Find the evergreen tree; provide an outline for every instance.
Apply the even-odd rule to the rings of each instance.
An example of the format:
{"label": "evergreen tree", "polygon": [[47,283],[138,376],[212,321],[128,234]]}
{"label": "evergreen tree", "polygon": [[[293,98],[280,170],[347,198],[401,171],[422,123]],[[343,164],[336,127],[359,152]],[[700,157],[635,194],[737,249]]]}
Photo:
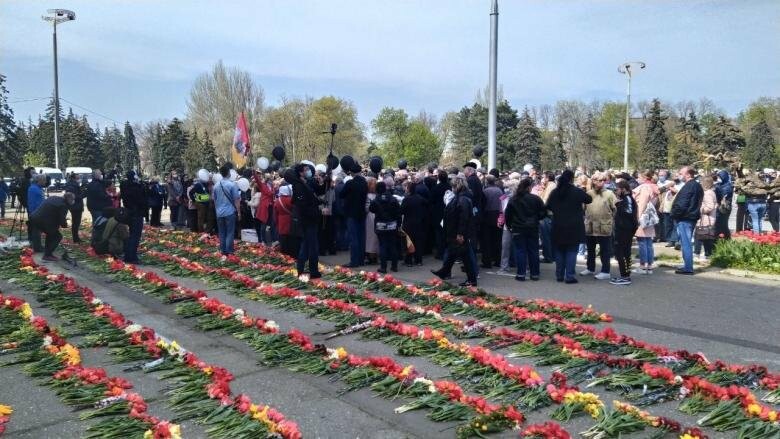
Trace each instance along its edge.
{"label": "evergreen tree", "polygon": [[103,156],[103,168],[106,170],[113,169],[117,169],[121,172],[125,171],[122,166],[122,149],[124,141],[122,134],[116,126],[110,129],[107,127],[105,128],[101,140],[101,149]]}
{"label": "evergreen tree", "polygon": [[160,123],[156,123],[154,127],[153,132],[150,148],[152,165],[156,174],[163,174],[162,157],[162,139],[163,131],[162,127]]}
{"label": "evergreen tree", "polygon": [[775,141],[767,121],[764,119],[757,123],[751,128],[750,135],[748,142],[742,153],[742,159],[747,166],[751,169],[760,169],[773,166],[776,158],[775,153]]}
{"label": "evergreen tree", "polygon": [[581,138],[579,151],[577,151],[579,158],[579,163],[589,170],[594,168],[599,161],[598,152],[598,139],[594,115],[589,111],[583,125],[581,132]]}
{"label": "evergreen tree", "polygon": [[566,167],[567,159],[566,153],[564,145],[565,132],[562,126],[558,125],[557,130],[549,136],[549,141],[543,143],[542,147],[541,166],[541,170],[559,170]]}
{"label": "evergreen tree", "polygon": [[88,159],[84,162],[93,169],[104,169],[105,158],[104,158],[102,150],[99,128],[93,129],[88,122],[86,116],[82,116],[80,125],[84,128],[85,132],[86,148],[89,154]]}
{"label": "evergreen tree", "polygon": [[666,167],[668,162],[668,148],[669,140],[664,127],[664,121],[666,117],[662,116],[660,102],[658,99],[654,99],[648,117],[644,142],[643,153],[643,162],[644,166],[650,169],[660,169]]}
{"label": "evergreen tree", "polygon": [[38,123],[32,127],[29,138],[30,140],[30,149],[25,153],[32,153],[31,157],[39,160],[42,159],[42,163],[25,163],[32,166],[54,166],[55,157],[54,150],[54,126],[52,122],[39,118]]}
{"label": "evergreen tree", "polygon": [[514,162],[519,166],[528,163],[532,164],[538,169],[541,163],[541,151],[542,135],[534,120],[526,107],[515,130],[516,142],[516,149]]}
{"label": "evergreen tree", "polygon": [[745,145],[745,140],[740,130],[734,125],[724,116],[720,116],[714,124],[710,128],[707,133],[705,141],[708,153],[715,155],[725,155],[738,153]]}
{"label": "evergreen tree", "polygon": [[189,137],[187,133],[184,129],[181,121],[175,117],[162,133],[159,149],[158,163],[157,172],[165,174],[175,169],[183,169],[182,159],[183,153],[187,148],[189,141]]}
{"label": "evergreen tree", "polygon": [[139,151],[135,136],[132,127],[128,121],[126,121],[124,128],[123,140],[124,144],[121,151],[121,162],[124,170],[140,170],[140,158]]}
{"label": "evergreen tree", "polygon": [[18,172],[22,164],[22,152],[17,149],[18,143],[18,131],[14,118],[13,111],[8,104],[7,99],[8,92],[5,86],[5,76],[0,73],[0,173],[7,175]]}
{"label": "evergreen tree", "polygon": [[[477,146],[487,147],[488,109],[476,102],[472,107],[464,107],[458,112],[453,125],[452,142],[451,150],[447,152],[451,161],[458,165],[472,156],[472,147]],[[497,106],[497,163],[510,167],[514,164],[516,152],[516,138],[514,130],[517,126],[518,120],[517,111],[512,108],[506,100],[501,100]]]}
{"label": "evergreen tree", "polygon": [[196,129],[193,130],[183,157],[184,164],[189,174],[194,175],[200,169],[204,169],[212,171],[217,169],[217,165],[216,156],[213,144],[207,131],[204,134],[203,140],[199,137]]}
{"label": "evergreen tree", "polygon": [[690,112],[687,119],[685,116],[681,117],[675,134],[676,146],[671,158],[671,164],[677,166],[692,165],[700,161],[702,150],[702,143],[701,128],[694,112]]}

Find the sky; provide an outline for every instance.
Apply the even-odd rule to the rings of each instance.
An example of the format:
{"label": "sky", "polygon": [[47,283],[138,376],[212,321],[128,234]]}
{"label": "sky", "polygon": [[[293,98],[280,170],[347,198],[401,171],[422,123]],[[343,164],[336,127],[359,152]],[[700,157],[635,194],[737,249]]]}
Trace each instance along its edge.
{"label": "sky", "polygon": [[[51,25],[40,19],[49,7],[75,10],[77,21],[58,25],[59,83],[63,108],[75,105],[74,111],[103,126],[125,121],[136,122],[185,116],[188,93],[195,78],[219,60],[250,72],[266,94],[266,104],[276,105],[281,97],[334,95],[354,102],[361,121],[367,125],[383,106],[401,107],[414,116],[422,109],[437,116],[473,103],[477,91],[487,86],[490,0],[278,0],[234,1],[156,0],[51,1],[0,0],[0,73],[6,75],[9,100],[18,120],[36,119],[44,111],[46,100],[28,100],[52,95]],[[625,100],[626,78],[617,72],[617,65],[630,60],[643,60],[648,67],[635,75],[632,84],[632,101],[660,98],[671,102],[708,97],[732,116],[760,96],[780,97],[780,0],[577,0],[499,0],[498,83],[514,108],[555,103],[558,99]]]}

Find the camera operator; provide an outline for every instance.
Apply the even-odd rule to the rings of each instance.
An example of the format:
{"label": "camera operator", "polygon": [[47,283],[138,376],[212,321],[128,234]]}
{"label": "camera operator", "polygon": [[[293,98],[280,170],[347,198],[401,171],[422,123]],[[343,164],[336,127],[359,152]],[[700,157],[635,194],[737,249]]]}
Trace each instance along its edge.
{"label": "camera operator", "polygon": [[72,223],[71,225],[72,239],[76,243],[82,242],[79,236],[79,230],[81,223],[84,206],[83,197],[84,186],[81,184],[81,180],[78,174],[72,173],[69,177],[68,181],[65,186],[65,192],[74,194],[74,202],[70,209]]}
{"label": "camera operator", "polygon": [[[62,238],[59,228],[67,227],[66,215],[73,205],[75,200],[74,193],[66,192],[63,197],[57,196],[53,196],[46,199],[30,216],[30,228],[34,227],[36,231],[34,238],[33,247],[41,248],[40,235],[41,231],[46,234],[46,239],[43,260],[48,261],[56,261],[59,259],[53,255],[54,250],[57,248]],[[41,180],[45,182],[45,176]]]}
{"label": "camera operator", "polygon": [[91,214],[93,223],[95,222],[105,208],[112,206],[112,201],[106,190],[106,185],[103,179],[103,175],[101,171],[97,169],[93,171],[93,179],[87,186],[87,207]]}
{"label": "camera operator", "polygon": [[148,210],[146,190],[141,182],[139,175],[134,171],[128,171],[126,180],[122,181],[120,185],[120,193],[124,207],[127,212],[130,235],[125,243],[124,262],[128,263],[137,264],[140,262],[137,254],[137,249],[141,239],[143,224],[143,213]]}

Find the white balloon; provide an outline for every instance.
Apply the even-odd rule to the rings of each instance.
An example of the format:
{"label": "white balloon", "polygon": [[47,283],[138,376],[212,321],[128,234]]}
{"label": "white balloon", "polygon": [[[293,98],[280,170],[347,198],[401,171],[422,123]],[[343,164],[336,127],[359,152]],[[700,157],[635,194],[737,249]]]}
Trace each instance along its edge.
{"label": "white balloon", "polygon": [[230,173],[229,177],[230,181],[236,181],[238,178],[238,173],[234,169],[230,169]]}
{"label": "white balloon", "polygon": [[200,169],[197,174],[198,178],[201,182],[207,182],[209,179],[209,174],[207,170],[205,169]]}
{"label": "white balloon", "polygon": [[269,164],[269,160],[265,157],[261,157],[257,159],[256,163],[258,168],[262,170],[266,170],[268,168]]}
{"label": "white balloon", "polygon": [[327,172],[327,166],[324,164],[318,164],[315,166],[315,170],[318,172],[323,173]]}
{"label": "white balloon", "polygon": [[243,192],[247,191],[249,189],[250,185],[249,180],[246,180],[248,179],[241,177],[243,178],[238,179],[237,181],[237,185],[239,189]]}
{"label": "white balloon", "polygon": [[212,177],[213,181],[215,184],[220,182],[223,178],[221,174],[219,173],[214,173]]}

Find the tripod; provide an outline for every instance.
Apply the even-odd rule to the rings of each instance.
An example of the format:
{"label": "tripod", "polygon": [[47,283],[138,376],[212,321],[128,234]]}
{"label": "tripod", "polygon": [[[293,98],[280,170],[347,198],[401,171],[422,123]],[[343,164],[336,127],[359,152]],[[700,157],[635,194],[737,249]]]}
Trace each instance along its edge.
{"label": "tripod", "polygon": [[27,213],[26,207],[19,203],[16,207],[13,220],[11,229],[9,233],[9,238],[14,236],[15,232],[17,235],[17,241],[22,241],[22,227],[25,222],[29,229],[29,222],[24,219],[28,216]]}

